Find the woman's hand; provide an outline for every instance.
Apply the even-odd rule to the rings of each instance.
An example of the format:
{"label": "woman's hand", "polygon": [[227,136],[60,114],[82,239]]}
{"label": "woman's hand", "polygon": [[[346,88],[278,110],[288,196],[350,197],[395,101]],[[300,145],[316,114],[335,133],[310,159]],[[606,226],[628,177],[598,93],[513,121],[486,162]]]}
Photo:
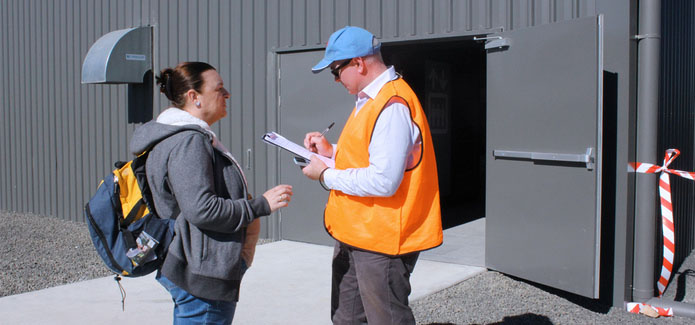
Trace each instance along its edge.
{"label": "woman's hand", "polygon": [[272,213],[282,207],[287,207],[291,199],[292,194],[293,194],[291,185],[280,184],[274,187],[265,192],[263,196],[268,202],[270,206]]}
{"label": "woman's hand", "polygon": [[331,158],[333,153],[333,147],[329,141],[319,132],[310,132],[305,135],[304,144],[305,148],[312,152],[317,153],[323,156]]}

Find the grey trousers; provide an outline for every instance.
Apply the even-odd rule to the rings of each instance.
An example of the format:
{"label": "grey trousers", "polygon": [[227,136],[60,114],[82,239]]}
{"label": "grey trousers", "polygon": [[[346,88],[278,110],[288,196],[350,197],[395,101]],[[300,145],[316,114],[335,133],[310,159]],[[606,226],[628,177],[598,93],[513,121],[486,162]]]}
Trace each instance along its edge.
{"label": "grey trousers", "polygon": [[415,320],[408,303],[408,296],[411,291],[409,279],[419,256],[419,252],[398,256],[389,256],[357,249],[337,242],[334,251],[332,266],[332,279],[331,318],[334,324],[370,324],[374,325],[389,324],[415,324]]}

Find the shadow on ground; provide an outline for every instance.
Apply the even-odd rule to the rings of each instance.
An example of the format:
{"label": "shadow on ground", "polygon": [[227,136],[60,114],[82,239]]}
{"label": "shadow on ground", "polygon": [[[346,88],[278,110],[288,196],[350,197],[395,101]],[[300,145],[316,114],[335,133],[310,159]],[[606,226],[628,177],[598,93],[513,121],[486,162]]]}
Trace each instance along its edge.
{"label": "shadow on ground", "polygon": [[[596,313],[607,314],[610,310],[612,306],[602,303],[598,300],[585,297],[564,291],[544,285],[536,283],[520,278],[515,277],[510,275],[504,275],[511,278],[516,281],[520,281],[557,296],[573,303],[579,306]],[[551,323],[540,323],[543,324],[553,324]]]}
{"label": "shadow on ground", "polygon": [[494,325],[508,325],[524,324],[547,325],[551,325],[553,324],[548,317],[541,315],[528,313],[526,314],[511,316],[504,317],[501,322],[491,323]]}
{"label": "shadow on ground", "polygon": [[688,277],[695,277],[695,270],[689,269],[684,270],[684,271],[676,273],[676,279],[677,287],[674,301],[682,302],[686,296],[686,292],[687,288],[686,281]]}
{"label": "shadow on ground", "polygon": [[[553,324],[548,317],[541,315],[530,313],[520,315],[510,316],[504,317],[501,322],[490,323],[490,325],[520,325],[524,324],[545,325],[551,325]],[[446,323],[430,323],[426,325],[457,325],[449,322]]]}

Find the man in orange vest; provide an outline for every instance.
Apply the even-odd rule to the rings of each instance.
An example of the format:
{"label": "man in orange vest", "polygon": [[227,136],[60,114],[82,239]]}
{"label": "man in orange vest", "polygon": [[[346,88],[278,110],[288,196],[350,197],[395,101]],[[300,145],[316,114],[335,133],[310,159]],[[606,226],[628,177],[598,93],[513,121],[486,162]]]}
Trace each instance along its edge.
{"label": "man in orange vest", "polygon": [[390,67],[384,64],[380,51],[380,43],[370,32],[358,27],[347,26],[330,35],[323,59],[311,69],[317,73],[329,67],[336,81],[341,83],[351,94],[356,95],[356,103],[335,146],[331,144],[318,132],[307,133],[304,140],[305,147],[320,155],[335,159],[335,168],[328,168],[318,157],[312,157],[311,163],[302,170],[306,176],[321,183],[330,193],[324,214],[325,229],[336,241],[333,263],[331,317],[334,324],[351,324],[368,322],[372,324],[416,324],[407,300],[411,290],[409,279],[421,251],[435,247],[442,243],[442,233],[438,181],[434,151],[429,126],[419,101],[409,85]]}

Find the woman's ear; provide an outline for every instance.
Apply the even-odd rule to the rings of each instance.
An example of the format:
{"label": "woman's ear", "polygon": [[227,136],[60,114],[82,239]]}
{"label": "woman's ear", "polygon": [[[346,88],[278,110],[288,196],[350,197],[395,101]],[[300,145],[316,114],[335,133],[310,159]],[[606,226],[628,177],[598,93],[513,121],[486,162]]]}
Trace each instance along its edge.
{"label": "woman's ear", "polygon": [[195,90],[191,89],[186,92],[186,101],[192,103],[194,106],[199,107],[200,107],[199,101],[198,94]]}

